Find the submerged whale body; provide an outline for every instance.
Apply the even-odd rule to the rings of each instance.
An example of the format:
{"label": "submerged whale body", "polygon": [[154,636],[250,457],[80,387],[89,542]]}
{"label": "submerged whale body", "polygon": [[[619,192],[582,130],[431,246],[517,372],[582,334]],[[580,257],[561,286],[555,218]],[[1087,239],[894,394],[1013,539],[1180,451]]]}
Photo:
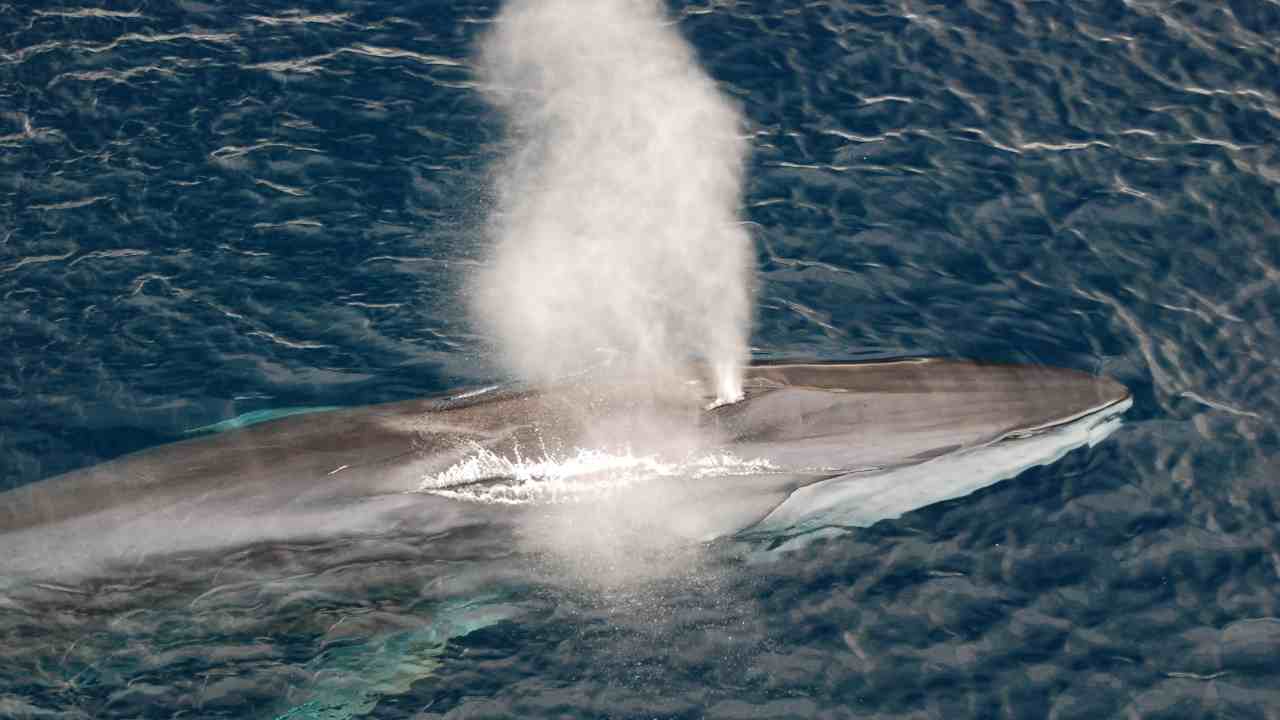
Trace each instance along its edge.
{"label": "submerged whale body", "polygon": [[593,517],[604,504],[644,533],[697,542],[723,536],[796,535],[832,526],[868,525],[928,504],[963,495],[1107,436],[1131,401],[1126,388],[1110,380],[1071,370],[934,359],[875,362],[758,364],[746,369],[744,400],[713,408],[709,383],[695,376],[668,387],[582,382],[544,390],[494,388],[435,398],[300,415],[163,446],[0,494],[0,576],[8,581],[67,581],[124,573],[160,563],[200,564],[202,555],[269,543],[400,533],[443,536],[460,528],[513,527],[548,513]]}

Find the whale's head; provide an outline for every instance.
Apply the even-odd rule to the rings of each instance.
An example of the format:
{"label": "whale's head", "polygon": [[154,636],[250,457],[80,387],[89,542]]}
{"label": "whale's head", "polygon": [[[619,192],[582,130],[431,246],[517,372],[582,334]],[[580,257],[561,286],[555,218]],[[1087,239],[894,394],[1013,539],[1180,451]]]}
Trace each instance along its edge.
{"label": "whale's head", "polygon": [[1113,380],[1073,370],[1024,365],[999,365],[937,359],[913,359],[887,362],[850,364],[783,364],[752,367],[748,375],[746,401],[720,409],[713,420],[742,456],[765,459],[781,470],[810,473],[818,479],[795,490],[761,520],[744,529],[749,533],[799,534],[830,526],[866,526],[934,503],[963,496],[1037,466],[1052,463],[1074,449],[1099,443],[1119,426],[1121,416],[1133,403],[1127,388]]}
{"label": "whale's head", "polygon": [[1025,365],[1003,365],[925,358],[867,363],[795,363],[752,366],[747,372],[745,400],[709,411],[707,421],[717,428],[726,442],[749,454],[758,453],[786,467],[828,467],[834,472],[849,472],[900,466],[975,447],[1026,438],[1065,427],[1083,419],[1114,416],[1129,397],[1127,389],[1116,381],[1078,371]]}

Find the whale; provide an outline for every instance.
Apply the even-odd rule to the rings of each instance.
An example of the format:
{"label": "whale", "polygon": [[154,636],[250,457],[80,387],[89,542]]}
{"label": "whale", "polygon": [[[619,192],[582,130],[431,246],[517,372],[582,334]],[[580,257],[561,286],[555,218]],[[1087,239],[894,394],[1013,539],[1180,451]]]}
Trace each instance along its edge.
{"label": "whale", "polygon": [[[149,643],[173,644],[174,627],[201,639],[239,617],[257,635],[285,632],[316,638],[321,650],[297,677],[287,664],[255,665],[243,673],[274,688],[260,718],[358,718],[433,675],[455,639],[522,615],[520,588],[554,586],[563,576],[665,582],[688,575],[689,548],[738,547],[747,563],[775,561],[790,552],[942,501],[956,499],[1103,440],[1116,430],[1133,398],[1118,382],[1076,370],[934,358],[905,358],[856,362],[759,362],[744,368],[743,399],[721,404],[704,368],[660,380],[580,377],[547,387],[489,386],[375,406],[259,412],[199,429],[201,434],[0,493],[0,632],[17,643],[10,651],[38,673],[65,665],[73,648],[90,662],[146,668]],[[207,701],[202,689],[176,689],[174,706]],[[75,700],[107,716],[116,712],[107,700]],[[37,686],[16,678],[16,698]],[[78,680],[71,670],[54,690]],[[395,612],[370,612],[388,601]]]}
{"label": "whale", "polygon": [[513,527],[553,506],[562,514],[594,514],[582,506],[608,503],[646,532],[668,535],[682,542],[704,542],[723,537],[798,536],[829,527],[866,526],[936,502],[960,497],[1104,438],[1133,400],[1123,384],[1076,370],[931,358],[852,362],[781,362],[752,364],[745,369],[743,400],[716,406],[710,381],[695,371],[662,384],[580,380],[544,388],[490,387],[388,404],[298,414],[166,445],[0,493],[0,576],[6,582],[73,581],[132,572],[179,558],[185,568],[200,564],[199,557],[260,544],[398,533],[442,536],[458,528]]}

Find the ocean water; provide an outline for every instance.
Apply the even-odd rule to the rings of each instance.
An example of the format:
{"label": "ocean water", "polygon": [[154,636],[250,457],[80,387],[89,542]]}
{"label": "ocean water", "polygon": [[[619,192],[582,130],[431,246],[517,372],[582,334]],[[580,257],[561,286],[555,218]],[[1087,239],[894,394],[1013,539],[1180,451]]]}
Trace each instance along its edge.
{"label": "ocean water", "polygon": [[[206,596],[200,588],[100,587],[36,607],[0,604],[0,717],[711,717],[1271,718],[1280,712],[1280,180],[1280,7],[1272,2],[901,2],[717,2],[670,5],[671,18],[747,118],[753,143],[744,209],[758,252],[755,356],[831,359],[922,354],[1050,364],[1105,374],[1124,382],[1136,396],[1124,426],[1104,443],[996,486],[761,562],[736,552],[697,553],[681,576],[658,583],[518,587],[468,602],[437,588],[485,539],[436,557],[428,538],[405,538],[372,563],[355,551],[343,583],[237,586]],[[498,10],[494,2],[208,3],[188,1],[93,4],[0,2],[0,488],[6,489],[183,437],[248,413],[398,400],[494,380],[495,364],[466,318],[459,292],[483,255],[491,167],[505,150],[502,122],[474,86],[473,45]]]}

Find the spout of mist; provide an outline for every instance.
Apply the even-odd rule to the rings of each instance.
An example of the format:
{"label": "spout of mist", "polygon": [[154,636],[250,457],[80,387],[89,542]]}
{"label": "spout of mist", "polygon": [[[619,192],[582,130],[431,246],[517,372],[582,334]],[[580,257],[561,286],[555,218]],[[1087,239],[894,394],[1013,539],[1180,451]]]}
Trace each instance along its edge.
{"label": "spout of mist", "polygon": [[614,359],[609,371],[662,382],[681,376],[690,359],[709,363],[718,400],[729,403],[740,397],[751,319],[752,241],[738,217],[747,144],[740,112],[699,65],[692,49],[666,17],[660,3],[649,0],[510,0],[480,48],[479,73],[486,96],[507,118],[510,149],[494,174],[498,199],[489,223],[489,260],[472,280],[471,311],[508,371],[531,384],[551,383],[593,365],[604,347]]}

